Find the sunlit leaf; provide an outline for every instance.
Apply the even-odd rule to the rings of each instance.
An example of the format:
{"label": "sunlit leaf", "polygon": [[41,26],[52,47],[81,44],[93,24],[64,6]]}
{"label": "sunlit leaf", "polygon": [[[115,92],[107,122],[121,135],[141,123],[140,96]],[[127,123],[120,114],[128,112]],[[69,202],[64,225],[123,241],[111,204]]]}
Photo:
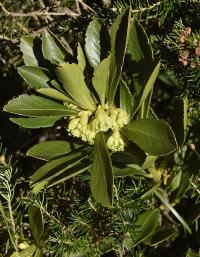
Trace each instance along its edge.
{"label": "sunlit leaf", "polygon": [[109,57],[105,59],[95,68],[94,73],[94,75],[92,81],[94,87],[99,97],[102,106],[103,105],[105,104],[105,98],[106,100],[107,96],[109,85],[109,71],[110,59]]}
{"label": "sunlit leaf", "polygon": [[36,158],[48,161],[52,159],[66,154],[70,152],[71,150],[70,143],[66,141],[63,141],[57,140],[55,141],[48,141],[37,144],[32,147],[27,151],[26,155]]}
{"label": "sunlit leaf", "polygon": [[63,105],[53,101],[39,96],[24,94],[20,96],[9,101],[7,105],[4,107],[4,111],[5,111],[21,115],[36,117],[39,116],[64,116],[75,115],[77,112]]}
{"label": "sunlit leaf", "polygon": [[64,61],[67,55],[67,51],[66,50],[59,39],[51,32],[47,30],[45,30],[42,37],[42,51],[44,58],[48,60],[52,63],[60,63]]}
{"label": "sunlit leaf", "polygon": [[128,139],[132,141],[138,145],[142,150],[149,154],[157,156],[162,155],[168,154],[176,150],[177,149],[177,145],[175,137],[173,132],[168,124],[163,120],[156,120],[145,119],[141,120],[134,120],[124,127],[121,130],[124,135],[128,137]]}
{"label": "sunlit leaf", "polygon": [[133,99],[130,91],[128,87],[125,82],[126,81],[120,80],[120,108],[127,112],[127,113],[130,117],[132,111],[133,105]]}
{"label": "sunlit leaf", "polygon": [[61,63],[59,68],[58,66],[57,71],[57,73],[60,80],[68,93],[79,105],[85,109],[88,109],[93,111],[96,109],[95,104],[90,93],[90,92],[85,83],[84,76],[82,71],[78,66],[77,64],[73,63],[74,64],[65,63]]}
{"label": "sunlit leaf", "polygon": [[48,70],[44,68],[28,66],[23,66],[19,68],[18,67],[18,71],[21,76],[26,82],[28,85],[37,89],[38,88],[49,87],[48,81],[49,83],[50,79],[50,75]]}
{"label": "sunlit leaf", "polygon": [[38,61],[36,57],[34,52],[36,49],[34,48],[34,44],[36,40],[34,37],[29,36],[25,36],[20,39],[20,50],[21,50],[23,54],[23,58],[25,65],[30,66],[38,66]]}
{"label": "sunlit leaf", "polygon": [[101,53],[100,36],[101,29],[101,25],[96,19],[92,21],[87,28],[86,32],[86,36],[85,40],[86,42],[85,47],[85,51],[89,62],[91,66],[95,68],[100,62]]}
{"label": "sunlit leaf", "polygon": [[55,123],[63,117],[59,116],[49,117],[51,116],[47,117],[42,117],[18,118],[10,118],[11,121],[25,128],[35,129],[38,128],[43,128],[50,127],[54,126]]}
{"label": "sunlit leaf", "polygon": [[55,89],[51,88],[39,88],[41,89],[37,89],[37,92],[43,95],[50,97],[54,99],[59,100],[64,102],[73,103],[75,104],[76,102],[72,99],[66,95],[62,93]]}
{"label": "sunlit leaf", "polygon": [[86,62],[83,50],[79,42],[78,44],[77,51],[77,55],[78,65],[81,70],[84,71],[86,64]]}

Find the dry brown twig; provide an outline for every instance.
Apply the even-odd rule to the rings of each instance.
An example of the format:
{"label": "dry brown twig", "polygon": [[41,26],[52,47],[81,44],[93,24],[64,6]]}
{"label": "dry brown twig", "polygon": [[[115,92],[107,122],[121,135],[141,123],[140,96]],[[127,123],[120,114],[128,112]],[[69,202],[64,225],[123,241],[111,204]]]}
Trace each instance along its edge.
{"label": "dry brown twig", "polygon": [[80,14],[75,12],[68,8],[67,9],[66,7],[64,12],[49,12],[45,10],[43,11],[36,11],[24,13],[15,12],[11,12],[7,10],[5,6],[1,3],[0,2],[0,6],[2,10],[7,16],[14,17],[30,17],[47,16],[69,16],[75,18],[79,16],[80,16]]}

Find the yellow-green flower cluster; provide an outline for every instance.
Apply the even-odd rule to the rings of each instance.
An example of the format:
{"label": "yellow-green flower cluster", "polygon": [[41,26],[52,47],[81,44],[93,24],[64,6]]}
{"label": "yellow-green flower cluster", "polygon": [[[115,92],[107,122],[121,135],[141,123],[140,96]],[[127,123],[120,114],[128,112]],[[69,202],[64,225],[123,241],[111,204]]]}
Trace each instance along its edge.
{"label": "yellow-green flower cluster", "polygon": [[110,130],[113,131],[112,135],[108,138],[107,143],[108,148],[114,151],[123,151],[125,146],[124,140],[120,134],[119,129],[128,123],[129,118],[127,113],[123,110],[119,108],[115,108],[109,109],[107,105],[103,107],[99,105],[94,115],[91,111],[87,110],[80,111],[77,116],[71,119],[68,125],[67,131],[68,131],[70,135],[80,138],[84,141],[86,141],[90,144],[94,144],[95,134],[101,131],[106,132]]}

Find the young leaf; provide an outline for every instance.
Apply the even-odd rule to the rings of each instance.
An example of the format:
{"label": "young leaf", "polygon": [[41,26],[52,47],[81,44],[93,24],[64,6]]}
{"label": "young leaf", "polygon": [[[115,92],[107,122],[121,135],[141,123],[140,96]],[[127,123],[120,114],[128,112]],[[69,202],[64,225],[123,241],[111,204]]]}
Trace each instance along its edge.
{"label": "young leaf", "polygon": [[78,66],[77,64],[73,63],[74,64],[65,63],[61,63],[59,68],[58,66],[57,71],[57,73],[60,80],[65,88],[67,92],[82,108],[87,109],[93,111],[97,108],[93,100],[89,90],[86,85],[84,80],[84,76],[82,71]]}
{"label": "young leaf", "polygon": [[26,83],[32,87],[37,88],[49,87],[48,83],[50,80],[50,75],[48,70],[44,68],[28,66],[23,66],[19,68],[18,67],[18,71],[21,76],[25,81]]}
{"label": "young leaf", "polygon": [[62,117],[66,116],[75,115],[77,112],[63,105],[48,99],[39,96],[23,94],[17,98],[15,98],[9,101],[7,105],[4,107],[4,111],[21,115],[36,117],[41,116],[62,116]]}
{"label": "young leaf", "polygon": [[25,65],[29,66],[33,66],[37,67],[38,66],[38,62],[35,56],[34,49],[34,41],[37,40],[33,37],[29,36],[25,36],[21,38],[20,46],[20,50],[21,50],[23,54],[23,58]]}
{"label": "young leaf", "polygon": [[48,161],[52,159],[66,154],[70,152],[71,150],[70,143],[66,142],[68,141],[63,141],[57,140],[55,141],[48,141],[37,144],[32,147],[27,151],[26,155],[29,156],[40,159]]}
{"label": "young leaf", "polygon": [[67,52],[65,48],[60,41],[52,32],[45,30],[42,37],[42,51],[44,58],[48,60],[52,63],[59,63],[64,62],[67,55]]}
{"label": "young leaf", "polygon": [[192,233],[191,229],[184,219],[183,219],[179,214],[172,206],[165,197],[161,195],[158,191],[153,192],[155,193],[155,194],[160,200],[172,213],[179,221],[188,232],[190,234]]}
{"label": "young leaf", "polygon": [[109,89],[108,101],[111,106],[113,103],[118,84],[122,69],[127,43],[129,31],[129,27],[131,12],[130,8],[128,8],[118,16],[112,27],[111,34],[111,55],[110,68]]}
{"label": "young leaf", "polygon": [[131,114],[133,107],[133,99],[130,91],[128,87],[125,82],[121,78],[120,83],[120,108],[127,112],[128,115],[132,115]]}
{"label": "young leaf", "polygon": [[50,127],[54,126],[55,123],[63,117],[59,116],[49,117],[51,116],[47,117],[43,117],[19,118],[10,118],[11,121],[25,128],[35,129],[38,128],[43,128]]}
{"label": "young leaf", "polygon": [[102,132],[101,132],[96,135],[94,149],[94,157],[92,166],[90,170],[91,174],[90,184],[92,195],[96,201],[101,203],[103,206],[108,207],[112,207],[113,181],[112,165],[108,150],[106,145],[105,142],[104,136]]}
{"label": "young leaf", "polygon": [[173,132],[168,124],[163,120],[156,120],[144,119],[142,120],[136,120],[132,121],[126,126],[121,129],[122,133],[130,140],[137,144],[142,150],[149,154],[157,156],[162,155],[168,154],[176,150],[177,149],[177,145],[175,137]]}
{"label": "young leaf", "polygon": [[160,214],[158,210],[153,210],[151,211],[147,211],[144,213],[140,214],[138,218],[134,224],[134,227],[139,230],[137,232],[133,230],[134,235],[132,236],[135,238],[134,242],[134,246],[135,246],[147,239],[148,237],[152,235],[153,231],[154,232],[159,220],[160,216]]}
{"label": "young leaf", "polygon": [[41,244],[40,243],[40,240],[44,231],[44,229],[43,216],[41,211],[40,208],[34,205],[30,205],[28,210],[28,214],[30,226],[32,234],[37,245]]}
{"label": "young leaf", "polygon": [[105,103],[105,99],[107,98],[108,89],[109,85],[109,71],[110,59],[109,57],[105,59],[95,68],[94,73],[94,75],[92,81],[94,87],[99,97],[102,106],[103,104],[103,107]]}
{"label": "young leaf", "polygon": [[[135,100],[135,102],[133,108],[133,114],[131,115],[134,115],[142,105],[145,101],[153,88],[160,69],[160,63],[158,63],[154,69],[146,84],[139,95]],[[148,110],[145,111],[148,113]]]}
{"label": "young leaf", "polygon": [[175,134],[179,147],[182,146],[185,140],[186,133],[187,119],[187,103],[186,99],[178,98],[180,97],[175,97],[173,101],[173,105],[172,120],[171,126]]}
{"label": "young leaf", "polygon": [[81,70],[84,71],[86,64],[86,62],[83,50],[79,42],[78,44],[77,51],[77,55],[78,65]]}
{"label": "young leaf", "polygon": [[85,51],[89,62],[92,67],[94,68],[100,63],[101,51],[100,39],[101,25],[96,19],[92,21],[87,28],[86,32],[85,45]]}

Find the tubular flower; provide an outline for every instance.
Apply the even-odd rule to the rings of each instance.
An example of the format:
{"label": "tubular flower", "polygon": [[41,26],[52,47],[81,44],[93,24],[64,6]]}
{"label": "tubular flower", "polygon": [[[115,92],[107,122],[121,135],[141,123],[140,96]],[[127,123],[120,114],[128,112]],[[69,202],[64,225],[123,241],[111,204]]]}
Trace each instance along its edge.
{"label": "tubular flower", "polygon": [[94,113],[88,110],[84,110],[79,112],[76,117],[73,117],[70,121],[68,125],[67,131],[68,131],[70,135],[81,138],[83,141],[87,141],[90,144],[94,144],[95,134],[101,131],[106,132],[110,130],[114,132],[109,138],[107,142],[108,148],[114,151],[123,151],[125,144],[123,139],[118,130],[128,123],[129,118],[127,113],[123,110],[119,108],[114,108],[110,109],[106,104],[103,108],[100,104]]}
{"label": "tubular flower", "polygon": [[128,114],[123,110],[119,108],[115,108],[114,110],[114,108],[110,110],[110,116],[112,120],[113,124],[113,127],[116,128],[121,128],[128,123],[129,119]]}
{"label": "tubular flower", "polygon": [[108,138],[107,143],[108,148],[112,150],[113,151],[124,151],[125,143],[118,129],[115,129],[112,135]]}

